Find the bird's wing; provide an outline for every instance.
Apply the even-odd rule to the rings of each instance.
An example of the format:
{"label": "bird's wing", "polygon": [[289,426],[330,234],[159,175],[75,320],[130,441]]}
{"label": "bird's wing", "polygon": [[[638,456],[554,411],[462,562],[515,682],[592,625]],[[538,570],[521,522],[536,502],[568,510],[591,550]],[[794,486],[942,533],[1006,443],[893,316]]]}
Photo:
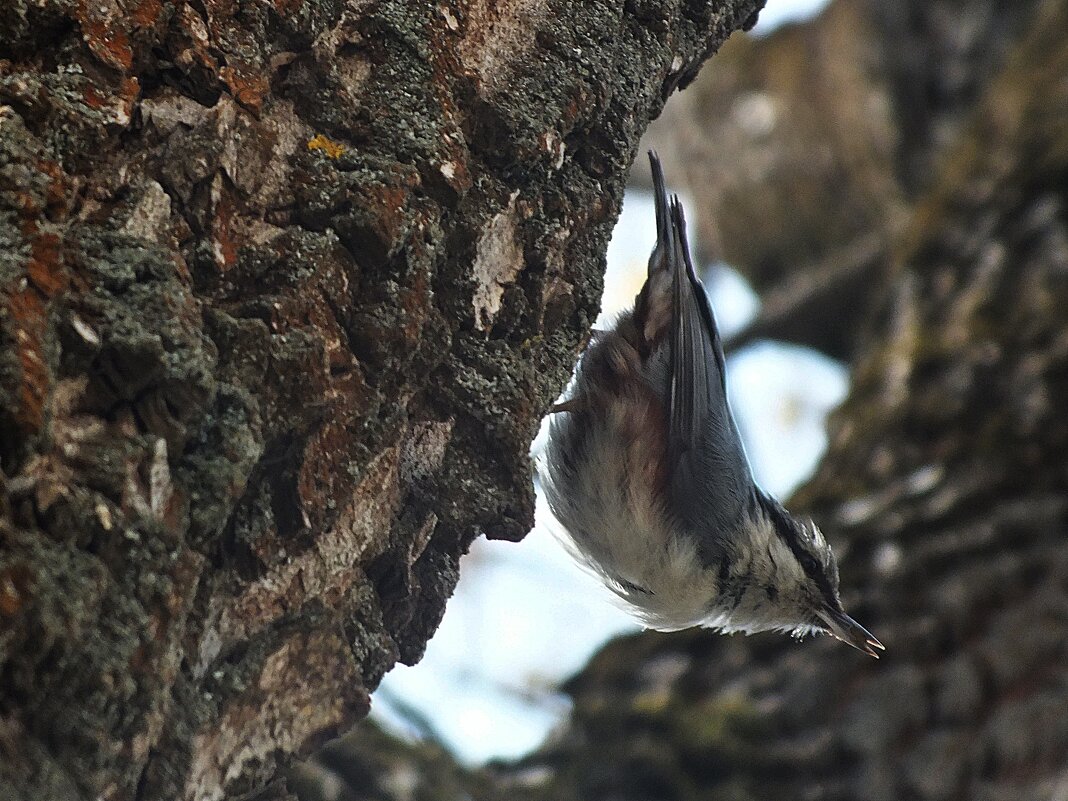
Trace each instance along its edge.
{"label": "bird's wing", "polygon": [[670,208],[671,244],[665,256],[672,279],[673,315],[671,338],[668,459],[673,468],[671,480],[672,510],[690,530],[705,533],[701,545],[709,558],[718,558],[745,514],[755,492],[751,471],[727,401],[724,352],[712,309],[691,261],[682,206],[675,196]]}
{"label": "bird's wing", "polygon": [[666,256],[672,242],[671,231],[671,215],[662,165],[655,151],[650,150],[649,155],[654,192],[657,233],[657,240],[649,260],[648,277],[652,277],[654,272],[663,268]]}

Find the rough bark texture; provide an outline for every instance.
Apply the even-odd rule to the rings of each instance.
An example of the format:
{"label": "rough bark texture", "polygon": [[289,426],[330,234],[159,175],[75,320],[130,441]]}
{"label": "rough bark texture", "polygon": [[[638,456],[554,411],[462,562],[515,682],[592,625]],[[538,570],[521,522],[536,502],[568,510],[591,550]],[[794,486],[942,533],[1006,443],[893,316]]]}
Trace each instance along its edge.
{"label": "rough bark texture", "polygon": [[[738,47],[772,52],[797,40],[828,41],[846,16],[868,8],[854,52],[898,55],[882,61],[878,80],[903,92],[919,74],[930,91],[897,93],[877,121],[895,142],[877,183],[890,189],[867,204],[857,201],[873,184],[846,176],[837,196],[861,210],[848,213],[825,196],[826,227],[815,202],[796,211],[813,222],[814,253],[830,253],[871,235],[879,251],[845,300],[861,308],[829,306],[812,328],[850,324],[844,339],[856,353],[850,397],[831,421],[830,447],[816,476],[794,497],[793,508],[811,513],[835,544],[840,560],[845,606],[888,645],[879,663],[826,638],[797,645],[778,635],[727,638],[704,632],[636,636],[609,644],[568,687],[576,708],[564,731],[523,762],[469,778],[474,797],[634,801],[654,799],[779,799],[1059,801],[1068,795],[1068,351],[1068,46],[1067,0],[1021,4],[936,2],[890,4],[909,25],[876,25],[894,14],[847,0],[810,25]],[[754,214],[740,247],[787,254],[805,230],[788,217],[792,197],[806,197],[792,168],[765,187],[770,244]],[[363,765],[374,757],[391,776],[404,764],[426,765],[427,756],[381,758],[381,739],[353,746]],[[712,147],[730,144],[717,128],[734,104],[778,102],[743,91],[711,109]],[[968,42],[960,58],[922,64],[916,54],[955,51],[941,45],[954,35]],[[886,227],[877,212],[892,205],[902,220]],[[768,153],[734,156],[739,172]],[[729,47],[708,68],[715,74],[731,57]],[[782,118],[783,137],[806,125]],[[478,791],[487,775],[496,783],[495,796]],[[796,78],[793,58],[780,80]],[[683,129],[657,132],[663,143]]]}
{"label": "rough bark texture", "polygon": [[442,3],[341,0],[10,0],[0,16],[0,797],[38,799],[284,798],[278,766],[365,715],[370,692],[390,665],[418,660],[456,581],[458,559],[476,535],[519,539],[532,525],[533,501],[527,449],[540,417],[562,387],[597,309],[605,247],[640,134],[676,86],[689,80],[729,33],[753,18],[758,0],[566,3],[559,0]]}

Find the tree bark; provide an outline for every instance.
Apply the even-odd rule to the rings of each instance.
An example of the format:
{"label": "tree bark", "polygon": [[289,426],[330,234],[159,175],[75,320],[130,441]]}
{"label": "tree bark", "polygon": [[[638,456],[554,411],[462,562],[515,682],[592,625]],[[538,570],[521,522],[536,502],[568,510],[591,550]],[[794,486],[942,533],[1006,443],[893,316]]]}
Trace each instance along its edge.
{"label": "tree bark", "polygon": [[[595,801],[741,799],[1056,801],[1068,792],[1068,474],[1068,115],[1068,0],[1043,0],[1023,19],[1015,3],[919,3],[911,20],[953,20],[964,5],[976,13],[968,28],[921,25],[867,28],[872,50],[899,48],[901,65],[909,54],[940,52],[947,33],[998,46],[978,46],[976,71],[957,83],[961,95],[929,94],[935,109],[897,104],[893,118],[917,149],[900,151],[900,164],[935,164],[923,186],[914,185],[884,259],[872,262],[852,302],[865,301],[848,337],[855,352],[850,396],[830,422],[830,446],[815,477],[796,494],[790,508],[813,515],[839,553],[844,606],[888,646],[878,663],[828,638],[797,644],[777,634],[728,638],[710,632],[648,633],[612,642],[566,687],[575,704],[570,720],[539,752],[519,762],[462,778],[472,797]],[[416,764],[418,776],[437,775],[425,746],[408,753],[371,734],[355,736],[350,751],[359,765],[375,759],[385,777]],[[761,190],[773,196],[765,227],[752,220],[750,247],[770,252],[783,246],[758,240],[795,231],[775,225],[798,185],[784,179]],[[855,234],[846,230],[836,239],[812,217],[828,249],[845,247]],[[811,25],[839,24],[841,8]],[[940,65],[913,63],[921,72],[938,73]],[[738,95],[713,110],[720,119]],[[939,128],[947,139],[918,135]],[[830,329],[840,317],[813,321]],[[843,212],[827,202],[830,217]]]}
{"label": "tree bark", "polygon": [[418,661],[456,581],[458,559],[477,534],[519,540],[531,526],[534,503],[527,449],[540,418],[562,387],[597,310],[605,247],[641,133],[675,87],[688,81],[730,32],[754,19],[757,0],[589,3],[544,0],[420,3],[319,0],[99,0],[13,0],[0,9],[0,794],[13,799],[283,798],[278,767],[366,714],[369,693],[395,661]]}

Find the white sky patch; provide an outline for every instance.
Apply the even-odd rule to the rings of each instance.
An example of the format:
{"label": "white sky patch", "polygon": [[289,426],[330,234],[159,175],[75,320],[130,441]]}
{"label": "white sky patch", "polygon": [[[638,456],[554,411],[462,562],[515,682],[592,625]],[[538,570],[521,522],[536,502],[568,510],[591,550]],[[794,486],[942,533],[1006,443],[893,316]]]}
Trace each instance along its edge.
{"label": "white sky patch", "polygon": [[655,207],[651,192],[641,191],[626,191],[621,212],[606,252],[607,265],[601,312],[594,325],[595,329],[607,328],[620,313],[631,308],[645,281],[649,254],[655,239]]}
{"label": "white sky patch", "polygon": [[843,401],[848,391],[848,373],[842,365],[810,349],[766,341],[746,348],[728,360],[729,393],[732,406],[758,485],[785,502],[793,490],[814,471],[827,444],[825,421],[827,414]]}
{"label": "white sky patch", "polygon": [[819,14],[828,4],[829,0],[769,0],[759,15],[759,20],[752,32],[758,35],[766,35],[779,27],[786,24],[805,21]]}

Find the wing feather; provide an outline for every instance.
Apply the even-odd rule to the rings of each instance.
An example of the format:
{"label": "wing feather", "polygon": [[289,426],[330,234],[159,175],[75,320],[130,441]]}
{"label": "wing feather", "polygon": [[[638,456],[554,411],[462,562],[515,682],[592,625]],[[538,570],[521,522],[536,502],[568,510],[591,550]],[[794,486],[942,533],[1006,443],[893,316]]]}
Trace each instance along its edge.
{"label": "wing feather", "polygon": [[671,340],[668,459],[673,466],[671,488],[673,511],[689,529],[709,533],[701,539],[706,559],[719,559],[741,522],[755,491],[751,471],[727,401],[724,353],[716,321],[701,282],[697,276],[690,256],[682,205],[676,196],[671,204],[671,246],[666,254],[667,268],[671,271],[674,315]]}

